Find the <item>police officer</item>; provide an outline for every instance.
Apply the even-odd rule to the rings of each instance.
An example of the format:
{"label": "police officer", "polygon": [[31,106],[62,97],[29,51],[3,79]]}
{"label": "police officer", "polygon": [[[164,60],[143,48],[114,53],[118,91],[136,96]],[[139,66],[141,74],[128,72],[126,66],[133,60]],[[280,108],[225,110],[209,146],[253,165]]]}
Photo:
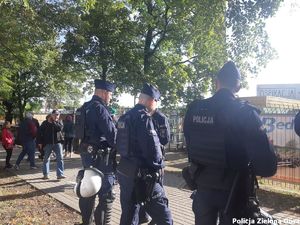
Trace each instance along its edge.
{"label": "police officer", "polygon": [[[149,84],[144,84],[143,88],[139,97],[139,103],[132,109],[119,118],[117,125],[118,129],[117,140],[117,149],[121,156],[120,162],[117,169],[118,173],[118,179],[120,186],[120,198],[122,211],[120,225],[135,225],[139,223],[139,217],[138,213],[141,205],[145,207],[146,212],[152,217],[152,222],[160,225],[173,224],[171,213],[168,207],[168,201],[166,197],[162,182],[162,170],[164,167],[163,155],[159,135],[156,129],[153,115],[156,113],[157,103],[160,97],[159,91],[153,86]],[[161,133],[163,138],[167,140],[169,135],[165,131]]]}
{"label": "police officer", "polygon": [[[115,179],[114,170],[115,172],[115,155],[116,153],[113,148],[115,144],[116,128],[108,110],[107,105],[110,101],[115,88],[115,85],[107,81],[95,79],[95,92],[92,98],[89,102],[85,102],[83,106],[85,113],[85,124],[83,128],[84,130],[84,137],[80,145],[80,154],[84,168],[94,167],[101,171],[104,175],[100,191],[98,192],[99,202],[94,213],[94,216],[96,225],[102,225],[110,223],[112,204],[115,198],[113,190]],[[96,195],[91,197],[83,198],[79,198],[79,205],[82,217],[83,225],[90,224],[93,220],[92,216],[94,209],[95,199]]]}
{"label": "police officer", "polygon": [[299,111],[295,117],[294,122],[295,126],[294,124],[294,129],[297,135],[300,136],[300,113]]}
{"label": "police officer", "polygon": [[[170,128],[168,120],[166,116],[158,109],[156,109],[153,114],[152,117],[154,125],[154,127],[158,135],[161,145],[162,153],[165,160],[165,145],[167,145],[169,143],[170,139]],[[139,224],[150,222],[151,218],[149,216],[146,212],[144,207],[142,207],[140,208],[139,217]],[[152,222],[149,224],[153,224]]]}
{"label": "police officer", "polygon": [[184,133],[186,141],[189,159],[191,163],[190,172],[195,184],[196,192],[194,192],[192,209],[195,215],[195,225],[216,225],[218,216],[220,220],[220,224],[233,224],[233,218],[237,218],[241,215],[239,210],[243,209],[248,199],[246,193],[248,189],[247,184],[250,171],[249,164],[254,175],[267,177],[275,174],[277,167],[276,157],[272,147],[264,130],[256,108],[236,99],[234,94],[238,92],[240,88],[240,73],[233,62],[229,60],[220,70],[217,75],[217,92],[210,98],[202,100],[196,100],[189,105],[185,118],[184,125]]}

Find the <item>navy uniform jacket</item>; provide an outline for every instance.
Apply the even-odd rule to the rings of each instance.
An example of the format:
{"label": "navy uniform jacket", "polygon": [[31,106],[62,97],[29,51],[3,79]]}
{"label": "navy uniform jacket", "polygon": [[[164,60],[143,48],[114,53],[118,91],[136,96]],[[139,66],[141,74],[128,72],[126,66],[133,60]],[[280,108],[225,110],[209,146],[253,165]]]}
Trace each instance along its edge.
{"label": "navy uniform jacket", "polygon": [[137,164],[141,168],[146,168],[151,170],[155,170],[162,169],[164,166],[163,158],[161,148],[161,144],[156,130],[155,129],[153,119],[147,113],[145,106],[140,104],[136,104],[135,107],[127,112],[130,116],[132,123],[133,129],[131,135],[134,135],[134,143],[131,144],[130,149],[132,153],[129,158],[132,162]]}
{"label": "navy uniform jacket", "polygon": [[86,126],[85,137],[83,140],[84,143],[93,144],[100,148],[110,147],[114,147],[115,143],[116,133],[116,128],[114,124],[113,120],[105,104],[101,98],[95,95],[94,95],[89,102],[84,103],[84,106],[87,107],[86,112]]}
{"label": "navy uniform jacket", "polygon": [[[212,102],[213,105],[220,106],[220,111],[222,111],[223,115],[228,116],[227,121],[231,121],[227,125],[231,128],[227,135],[227,139],[225,148],[226,150],[226,155],[228,166],[233,169],[243,169],[247,168],[249,162],[251,162],[253,171],[257,176],[271,176],[275,174],[277,169],[277,159],[272,146],[269,141],[264,129],[262,127],[262,123],[255,108],[247,104],[243,104],[237,101],[233,94],[228,89],[221,89],[212,97],[208,99],[192,103],[190,107],[194,104],[199,104],[199,102],[208,101]],[[184,126],[184,132],[188,147],[189,145],[188,141],[190,134],[190,130],[185,121]],[[240,105],[239,110],[234,111],[227,105],[231,105],[235,102]],[[186,114],[189,115],[189,109]]]}
{"label": "navy uniform jacket", "polygon": [[155,113],[152,116],[152,117],[154,121],[155,129],[157,130],[159,138],[161,145],[165,145],[169,143],[170,139],[170,130],[169,123],[167,118],[162,112],[157,109]]}

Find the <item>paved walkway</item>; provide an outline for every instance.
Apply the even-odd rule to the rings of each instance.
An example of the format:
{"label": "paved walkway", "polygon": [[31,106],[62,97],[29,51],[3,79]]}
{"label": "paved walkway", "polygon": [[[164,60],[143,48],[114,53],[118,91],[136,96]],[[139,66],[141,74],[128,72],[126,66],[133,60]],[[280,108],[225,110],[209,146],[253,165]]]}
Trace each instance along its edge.
{"label": "paved walkway", "polygon": [[[25,159],[21,162],[19,171],[11,170],[24,180],[36,188],[51,196],[70,207],[79,212],[78,200],[73,191],[74,183],[78,171],[81,167],[81,162],[78,155],[73,155],[73,157],[65,159],[65,173],[67,179],[57,181],[55,171],[56,166],[55,162],[51,162],[50,169],[50,179],[46,181],[42,180],[42,175],[41,168],[42,162],[38,159],[36,159],[38,170],[29,170],[29,164]],[[194,216],[191,209],[192,202],[190,198],[191,191],[184,189],[184,182],[181,177],[181,168],[187,164],[187,159],[184,154],[177,152],[171,152],[167,154],[165,183],[165,187],[167,194],[175,225],[190,225],[194,224]],[[281,219],[287,218],[293,221],[300,218],[300,214],[293,214],[289,211],[277,212],[274,210],[265,208],[265,210],[271,213],[275,217]],[[117,185],[117,198],[114,203],[114,207],[112,219],[112,224],[115,225],[119,224],[120,212],[121,214],[119,198],[119,188]],[[0,167],[3,167],[4,163],[4,157],[5,153],[1,146],[0,149]],[[14,163],[21,149],[15,149],[13,155],[12,163]],[[299,222],[295,224],[300,224]]]}

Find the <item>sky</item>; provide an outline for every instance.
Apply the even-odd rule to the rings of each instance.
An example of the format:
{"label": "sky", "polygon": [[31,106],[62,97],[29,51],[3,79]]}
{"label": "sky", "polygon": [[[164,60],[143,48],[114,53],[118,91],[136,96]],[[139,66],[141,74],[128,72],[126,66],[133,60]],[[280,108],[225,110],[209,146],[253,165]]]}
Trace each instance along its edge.
{"label": "sky", "polygon": [[239,96],[256,96],[256,84],[293,84],[300,83],[300,28],[299,24],[300,20],[300,0],[285,0],[276,15],[267,21],[266,27],[270,40],[271,45],[277,52],[278,57],[268,63],[268,65],[254,78],[248,78],[249,90],[244,89],[240,91]]}

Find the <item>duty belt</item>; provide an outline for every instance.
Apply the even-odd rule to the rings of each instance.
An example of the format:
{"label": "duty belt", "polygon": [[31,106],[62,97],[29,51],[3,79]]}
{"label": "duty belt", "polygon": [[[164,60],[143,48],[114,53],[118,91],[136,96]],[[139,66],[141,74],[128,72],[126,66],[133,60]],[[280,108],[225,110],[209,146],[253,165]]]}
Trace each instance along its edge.
{"label": "duty belt", "polygon": [[135,185],[135,201],[140,204],[145,204],[145,202],[149,201],[152,199],[153,195],[154,187],[156,183],[160,182],[161,174],[160,170],[159,170],[155,172],[150,172],[146,169],[138,169],[137,177]]}
{"label": "duty belt", "polygon": [[108,166],[111,152],[112,152],[112,148],[107,148],[109,147],[102,149],[98,149],[94,150],[94,155],[100,158],[102,162],[103,160],[105,164],[107,166]]}

